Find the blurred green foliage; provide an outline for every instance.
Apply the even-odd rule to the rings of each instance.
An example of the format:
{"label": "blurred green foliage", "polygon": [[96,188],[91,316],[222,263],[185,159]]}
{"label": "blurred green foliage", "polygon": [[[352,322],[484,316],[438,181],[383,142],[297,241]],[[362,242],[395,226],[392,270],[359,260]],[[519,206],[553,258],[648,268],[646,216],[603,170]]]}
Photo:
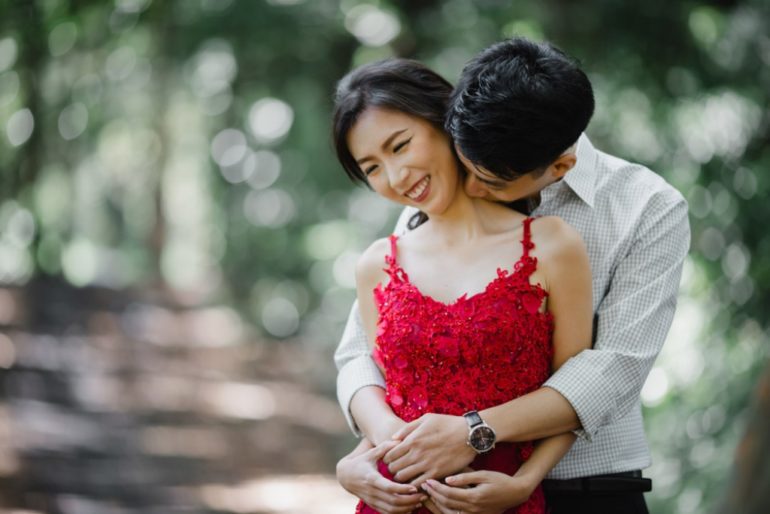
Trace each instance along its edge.
{"label": "blurred green foliage", "polygon": [[410,1],[304,0],[4,0],[0,10],[0,283],[23,285],[46,275],[80,286],[99,285],[120,289],[165,289],[189,304],[230,303],[268,338],[298,337],[309,344],[335,346],[353,296],[352,269],[358,252],[392,226],[397,210],[349,183],[332,155],[328,127],[334,82],[354,65],[390,55],[417,57],[454,81],[466,60],[492,42],[515,34],[550,40],[579,59],[594,82],[598,111],[588,131],[598,148],[650,166],[683,192],[690,202],[694,244],[685,269],[681,302],[672,333],[643,395],[654,458],[652,512],[705,512],[719,496],[744,421],[748,395],[768,354],[767,308],[770,290],[770,243],[764,223],[770,218],[769,189],[770,9],[764,0],[616,2],[417,0]]}

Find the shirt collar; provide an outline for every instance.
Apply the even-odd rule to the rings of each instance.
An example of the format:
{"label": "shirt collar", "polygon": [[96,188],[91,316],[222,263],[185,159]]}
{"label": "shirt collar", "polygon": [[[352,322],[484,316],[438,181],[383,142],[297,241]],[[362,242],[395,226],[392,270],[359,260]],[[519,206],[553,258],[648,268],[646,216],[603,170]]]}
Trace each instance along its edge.
{"label": "shirt collar", "polygon": [[581,134],[577,144],[576,152],[576,163],[574,167],[566,173],[563,180],[573,191],[576,195],[592,208],[594,207],[594,199],[595,193],[597,151],[593,146],[585,134]]}

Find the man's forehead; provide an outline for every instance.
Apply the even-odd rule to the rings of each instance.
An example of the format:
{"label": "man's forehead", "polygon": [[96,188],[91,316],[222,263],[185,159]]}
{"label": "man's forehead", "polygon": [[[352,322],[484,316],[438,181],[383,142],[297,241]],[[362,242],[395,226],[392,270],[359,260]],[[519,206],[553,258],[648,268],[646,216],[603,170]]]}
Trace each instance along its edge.
{"label": "man's forehead", "polygon": [[499,180],[499,177],[497,177],[492,173],[488,170],[482,166],[471,163],[473,167],[479,176],[492,180]]}
{"label": "man's forehead", "polygon": [[458,155],[463,160],[467,167],[471,169],[476,172],[475,174],[484,178],[488,178],[493,180],[497,178],[494,174],[482,166],[475,163],[469,159],[464,155],[459,147],[455,143],[455,148]]}

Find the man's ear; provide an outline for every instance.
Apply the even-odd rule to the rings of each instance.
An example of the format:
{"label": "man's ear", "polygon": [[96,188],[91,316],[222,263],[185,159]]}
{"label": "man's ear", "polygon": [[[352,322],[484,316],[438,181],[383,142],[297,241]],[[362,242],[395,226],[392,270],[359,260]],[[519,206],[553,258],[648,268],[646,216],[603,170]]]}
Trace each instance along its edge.
{"label": "man's ear", "polygon": [[575,166],[577,159],[574,152],[568,152],[560,156],[549,166],[554,177],[561,178],[570,170]]}

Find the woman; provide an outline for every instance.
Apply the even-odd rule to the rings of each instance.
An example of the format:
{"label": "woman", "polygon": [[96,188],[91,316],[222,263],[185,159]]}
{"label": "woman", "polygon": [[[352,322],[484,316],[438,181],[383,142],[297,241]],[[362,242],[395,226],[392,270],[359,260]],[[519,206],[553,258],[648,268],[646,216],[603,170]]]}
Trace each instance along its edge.
{"label": "woman", "polygon": [[[347,174],[395,203],[420,209],[407,234],[376,241],[361,255],[356,271],[359,308],[375,357],[387,381],[386,399],[396,416],[408,422],[428,412],[458,415],[500,404],[538,388],[569,357],[590,346],[592,320],[590,274],[587,255],[579,235],[557,217],[533,219],[501,205],[466,195],[463,186],[463,173],[442,123],[452,86],[418,62],[394,59],[366,65],[351,72],[339,84],[335,103],[334,136],[337,154]],[[431,500],[402,483],[372,488],[373,480],[355,481],[362,462],[382,457],[388,446],[372,449],[364,442],[337,466],[342,486],[363,498],[357,512],[457,512],[461,511],[535,513],[546,512],[539,482],[572,446],[573,434],[562,434],[537,443],[503,444],[478,456],[471,466],[476,479],[483,473],[485,487],[476,487],[472,504],[454,499],[447,485],[429,481],[422,485]],[[467,473],[454,476],[454,485],[464,484]],[[379,463],[380,473],[389,478],[387,467]]]}

